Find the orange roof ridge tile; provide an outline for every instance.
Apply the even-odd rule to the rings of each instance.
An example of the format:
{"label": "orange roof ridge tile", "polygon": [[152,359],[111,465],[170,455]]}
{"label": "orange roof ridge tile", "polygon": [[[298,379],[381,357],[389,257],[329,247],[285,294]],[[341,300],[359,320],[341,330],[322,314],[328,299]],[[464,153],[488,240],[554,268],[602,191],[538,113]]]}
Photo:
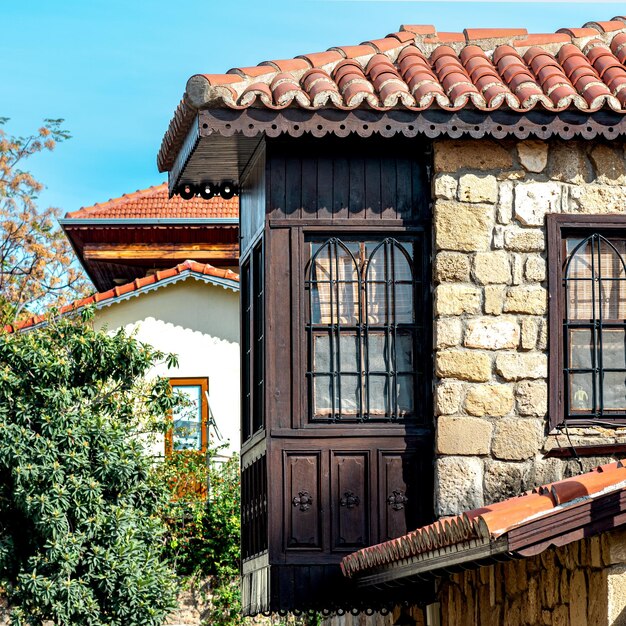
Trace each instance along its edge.
{"label": "orange roof ridge tile", "polygon": [[[239,275],[234,272],[215,267],[207,263],[202,263],[191,260],[187,260],[170,269],[158,271],[152,275],[136,279],[103,292],[97,292],[90,296],[75,301],[59,308],[57,312],[61,315],[71,313],[91,304],[99,304],[132,293],[137,292],[146,287],[186,273],[202,275],[239,282]],[[22,321],[3,326],[4,332],[10,333],[37,325],[46,321],[47,315],[37,315]]]}

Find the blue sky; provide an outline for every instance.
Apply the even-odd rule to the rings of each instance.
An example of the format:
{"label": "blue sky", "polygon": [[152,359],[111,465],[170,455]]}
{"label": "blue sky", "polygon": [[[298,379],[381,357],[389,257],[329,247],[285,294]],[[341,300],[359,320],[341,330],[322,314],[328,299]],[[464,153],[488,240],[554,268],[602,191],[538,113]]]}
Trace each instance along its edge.
{"label": "blue sky", "polygon": [[166,180],[154,165],[158,147],[190,74],[224,72],[234,66],[254,65],[266,59],[280,59],[380,37],[398,29],[401,23],[434,24],[439,31],[458,31],[468,27],[525,27],[531,32],[552,32],[562,27],[578,27],[591,20],[606,20],[625,11],[623,2],[427,2],[376,0],[230,0],[226,1],[116,0],[0,0],[0,56],[3,60],[0,75],[0,115],[12,118],[5,130],[22,135],[37,129],[43,117],[62,117],[73,138],[51,154],[37,156],[30,168],[47,187],[39,199],[42,205],[60,207],[63,213]]}

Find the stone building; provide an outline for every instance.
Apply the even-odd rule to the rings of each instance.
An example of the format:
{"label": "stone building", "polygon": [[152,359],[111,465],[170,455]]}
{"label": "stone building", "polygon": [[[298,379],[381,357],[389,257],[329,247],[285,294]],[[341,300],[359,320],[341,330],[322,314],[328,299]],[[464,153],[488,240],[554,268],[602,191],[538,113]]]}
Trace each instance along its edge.
{"label": "stone building", "polygon": [[[267,317],[243,319],[264,330],[260,394],[254,431],[243,444],[244,482],[252,495],[244,504],[244,526],[255,538],[243,562],[245,612],[320,607],[336,611],[335,624],[365,623],[366,616],[352,617],[344,611],[404,602],[382,622],[443,624],[625,624],[624,523],[624,468],[615,461],[626,456],[626,54],[626,17],[532,36],[522,30],[469,29],[461,33],[438,33],[431,26],[406,26],[382,39],[215,75],[192,76],[164,140],[158,164],[169,173],[170,193],[192,195],[231,181],[241,189],[242,264],[259,262],[258,298]],[[398,322],[395,295],[385,301],[390,322],[380,333],[412,332],[413,396],[383,351],[389,383],[382,395],[396,410],[372,409],[369,357],[359,356],[361,367],[345,369],[339,353],[326,369],[316,369],[317,352],[297,337],[315,337],[323,325],[312,309],[345,305],[347,295],[357,321],[353,335],[368,356],[373,344],[370,281],[397,289],[403,280],[392,273],[369,280],[371,240],[392,251],[412,244],[413,326]],[[329,391],[330,416],[316,411],[318,376],[340,377],[356,376],[359,393],[350,413]],[[359,251],[359,279],[328,270],[339,258],[338,246]],[[340,342],[347,334],[341,312],[322,329]],[[319,286],[321,269],[331,272],[326,292]],[[328,262],[323,268],[316,255],[328,245]],[[335,576],[341,559],[347,582]],[[396,454],[399,471],[388,470]],[[422,507],[410,517],[416,499]]]}

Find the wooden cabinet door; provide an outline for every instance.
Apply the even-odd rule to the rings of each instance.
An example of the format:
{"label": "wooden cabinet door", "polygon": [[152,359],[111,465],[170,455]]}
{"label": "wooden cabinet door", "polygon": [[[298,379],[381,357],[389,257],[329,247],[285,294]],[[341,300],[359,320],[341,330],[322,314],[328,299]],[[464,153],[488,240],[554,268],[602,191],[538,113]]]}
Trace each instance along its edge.
{"label": "wooden cabinet door", "polygon": [[320,452],[293,452],[289,451],[284,453],[285,519],[284,526],[286,549],[321,549],[321,510],[320,467],[321,463]]}
{"label": "wooden cabinet door", "polygon": [[370,457],[368,452],[346,452],[332,450],[331,455],[330,473],[331,483],[330,493],[332,514],[331,543],[332,549],[350,552],[370,544]]}

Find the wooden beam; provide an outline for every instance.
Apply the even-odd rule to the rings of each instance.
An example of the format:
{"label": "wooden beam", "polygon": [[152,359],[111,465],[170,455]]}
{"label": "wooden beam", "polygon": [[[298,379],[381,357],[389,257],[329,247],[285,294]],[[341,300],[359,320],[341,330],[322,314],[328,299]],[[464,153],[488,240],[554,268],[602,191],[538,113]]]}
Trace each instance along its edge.
{"label": "wooden beam", "polygon": [[238,260],[239,254],[239,247],[237,243],[151,243],[147,244],[141,243],[132,244],[112,243],[100,243],[96,244],[85,244],[83,251],[83,258],[87,260],[112,262],[117,261],[152,261],[167,260],[178,261],[190,259],[202,262],[213,259]]}

